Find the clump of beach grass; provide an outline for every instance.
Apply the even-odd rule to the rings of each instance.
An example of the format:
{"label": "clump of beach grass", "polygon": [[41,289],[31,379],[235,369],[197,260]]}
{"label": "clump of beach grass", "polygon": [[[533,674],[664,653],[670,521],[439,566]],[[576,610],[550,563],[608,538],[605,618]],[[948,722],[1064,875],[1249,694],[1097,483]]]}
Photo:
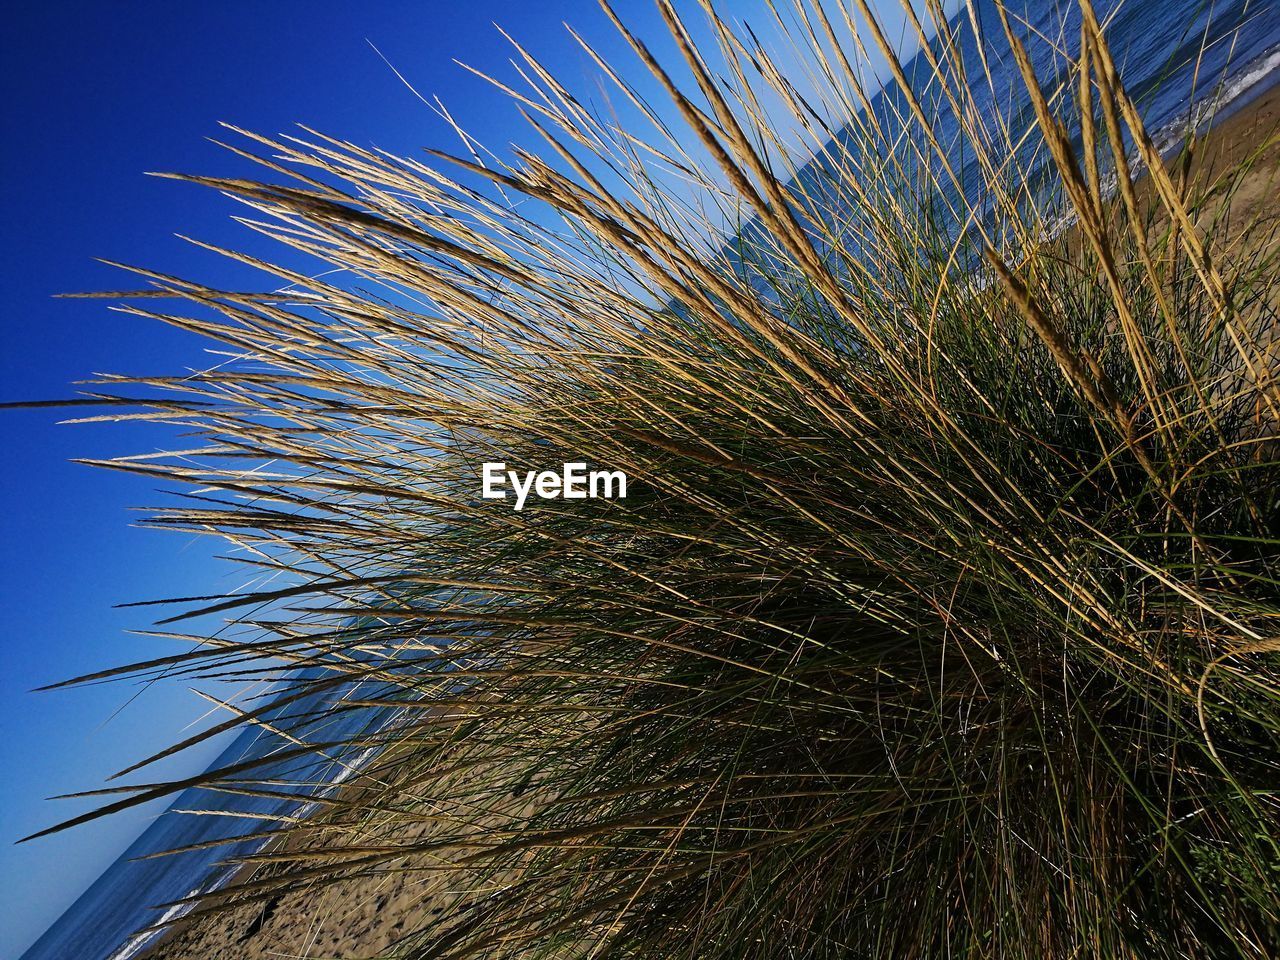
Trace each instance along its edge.
{"label": "clump of beach grass", "polygon": [[[334,744],[298,733],[298,749],[350,757],[376,747],[356,790],[330,795],[310,820],[282,823],[233,890],[244,901],[347,877],[413,869],[449,893],[448,910],[409,917],[403,957],[1267,958],[1280,940],[1280,699],[1275,246],[1265,228],[1208,217],[1241,171],[1200,179],[1191,144],[1170,168],[1147,133],[1087,0],[1073,54],[1053,77],[1036,76],[1011,15],[966,58],[958,35],[970,25],[904,9],[927,50],[928,82],[909,76],[866,3],[842,20],[826,5],[797,0],[779,20],[808,79],[794,85],[749,31],[660,1],[687,83],[628,32],[635,60],[599,67],[639,123],[602,119],[518,47],[534,148],[506,162],[473,150],[424,162],[387,155],[309,131],[275,140],[237,130],[265,179],[184,178],[244,200],[250,227],[319,261],[310,273],[223,251],[269,276],[263,292],[227,291],[148,271],[121,309],[204,333],[232,358],[201,374],[104,380],[94,399],[197,434],[182,452],[106,464],[194,488],[154,523],[226,537],[264,586],[194,606],[181,616],[224,611],[241,629],[118,674],[275,678],[277,698],[331,691],[334,710],[394,706],[396,721]],[[520,512],[479,495],[483,462],[535,470],[579,459],[629,475],[626,499],[538,501]],[[1035,111],[1020,121],[974,103],[991,57],[1015,58]],[[252,763],[203,777],[209,789],[278,793]],[[868,111],[867,62],[887,57],[894,112]],[[633,93],[629,70],[647,71],[667,92],[683,127]],[[720,41],[714,69],[690,37],[691,15]],[[121,788],[107,812],[186,785]],[[259,722],[267,706],[242,708],[223,727]]]}

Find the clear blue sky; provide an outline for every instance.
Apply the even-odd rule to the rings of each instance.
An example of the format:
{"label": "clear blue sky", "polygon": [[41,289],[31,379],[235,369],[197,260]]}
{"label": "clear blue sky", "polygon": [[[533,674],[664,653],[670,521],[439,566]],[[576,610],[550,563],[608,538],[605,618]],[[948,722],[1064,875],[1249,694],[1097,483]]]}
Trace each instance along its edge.
{"label": "clear blue sky", "polygon": [[[103,302],[52,300],[56,292],[117,288],[129,281],[91,258],[115,259],[231,285],[245,280],[225,263],[174,238],[179,231],[218,243],[253,247],[254,240],[229,220],[234,204],[200,188],[143,177],[143,170],[242,173],[239,162],[206,141],[221,119],[272,134],[301,121],[348,139],[410,154],[426,146],[456,148],[455,136],[399,81],[368,44],[371,40],[424,95],[439,94],[468,130],[496,148],[527,136],[510,102],[453,63],[454,57],[509,78],[509,48],[491,24],[497,20],[578,89],[594,72],[560,25],[566,19],[619,59],[623,48],[593,0],[446,0],[176,3],[49,2],[8,7],[0,45],[4,149],[0,155],[6,204],[0,234],[0,400],[47,399],[71,396],[70,382],[93,372],[170,373],[203,365],[202,345],[188,334],[109,312]],[[151,482],[68,463],[68,458],[149,451],[165,445],[164,434],[144,427],[55,425],[65,412],[0,412],[5,462],[0,474],[0,576],[6,636],[0,682],[0,875],[8,892],[0,926],[0,957],[16,957],[138,833],[154,810],[101,822],[19,847],[11,841],[82,809],[72,802],[44,803],[45,796],[96,786],[112,771],[166,744],[204,709],[183,687],[161,686],[142,691],[123,683],[37,695],[30,688],[109,665],[174,652],[171,644],[128,637],[125,631],[150,626],[146,610],[112,610],[112,603],[235,589],[234,573],[214,559],[214,541],[132,528],[128,508],[164,502]],[[618,0],[617,5],[640,32],[658,36],[658,19],[649,0]],[[211,760],[213,748],[175,759],[163,772],[183,776]],[[734,0],[721,6],[761,23],[759,0]]]}

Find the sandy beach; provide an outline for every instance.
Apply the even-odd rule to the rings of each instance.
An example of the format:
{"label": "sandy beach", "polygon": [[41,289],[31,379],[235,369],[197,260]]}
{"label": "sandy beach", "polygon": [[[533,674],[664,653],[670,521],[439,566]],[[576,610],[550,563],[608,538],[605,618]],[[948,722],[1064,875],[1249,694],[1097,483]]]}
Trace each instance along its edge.
{"label": "sandy beach", "polygon": [[[1229,225],[1225,235],[1233,241],[1248,245],[1274,242],[1274,226],[1280,211],[1280,178],[1280,84],[1277,84],[1216,124],[1197,149],[1201,156],[1194,166],[1201,183],[1219,183],[1200,212],[1200,219],[1225,213]],[[1229,206],[1223,211],[1220,198],[1227,179],[1222,174],[1251,159],[1253,163],[1232,192]]]}
{"label": "sandy beach", "polygon": [[[356,877],[338,884],[292,893],[264,903],[244,905],[179,923],[141,956],[153,960],[277,960],[281,958],[344,958],[381,956],[406,932],[456,908],[457,898],[450,893],[446,872],[410,869],[373,877]],[[1275,87],[1219,124],[1201,146],[1202,159],[1197,168],[1205,184],[1253,154],[1253,166],[1236,187],[1226,213],[1233,227],[1227,234],[1246,244],[1275,242],[1280,214],[1277,191],[1280,168],[1280,87]],[[1223,214],[1222,204],[1211,199],[1200,211],[1201,217]],[[415,829],[424,837],[429,827],[408,829],[398,839],[412,841]]]}

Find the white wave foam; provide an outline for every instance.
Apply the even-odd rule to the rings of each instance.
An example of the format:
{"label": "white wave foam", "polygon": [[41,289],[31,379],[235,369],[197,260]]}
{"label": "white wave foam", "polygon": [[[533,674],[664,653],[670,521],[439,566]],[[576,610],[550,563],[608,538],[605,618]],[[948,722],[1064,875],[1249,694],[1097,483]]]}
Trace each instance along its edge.
{"label": "white wave foam", "polygon": [[356,773],[379,751],[379,747],[368,747],[351,761],[342,761],[342,769],[330,780],[325,785],[325,795]]}
{"label": "white wave foam", "polygon": [[[118,950],[109,956],[108,960],[130,960],[148,946],[174,922],[184,916],[197,906],[201,897],[220,889],[235,873],[237,868],[233,867],[224,871],[207,884],[193,889],[167,909],[156,922],[133,936]],[[378,747],[369,747],[352,760],[343,762],[340,770],[333,778],[325,783],[320,796],[326,796],[361,769],[378,751]],[[301,806],[293,815],[300,818],[307,816],[320,805],[313,801]]]}
{"label": "white wave foam", "polygon": [[1221,84],[1214,94],[1198,102],[1162,127],[1152,137],[1162,155],[1166,155],[1179,147],[1192,132],[1200,132],[1209,121],[1220,118],[1238,102],[1280,71],[1280,46],[1276,46],[1258,56]]}
{"label": "white wave foam", "polygon": [[1222,98],[1224,104],[1229,104],[1239,98],[1273,73],[1280,69],[1280,47],[1277,47],[1262,57],[1251,67],[1233,80],[1223,91]]}
{"label": "white wave foam", "polygon": [[223,878],[219,878],[216,882],[206,888],[198,887],[190,891],[178,902],[173,904],[164,912],[156,923],[133,936],[116,952],[110,956],[107,960],[128,960],[136,955],[164,931],[169,924],[192,910],[198,901],[193,899],[211,891],[221,884]]}

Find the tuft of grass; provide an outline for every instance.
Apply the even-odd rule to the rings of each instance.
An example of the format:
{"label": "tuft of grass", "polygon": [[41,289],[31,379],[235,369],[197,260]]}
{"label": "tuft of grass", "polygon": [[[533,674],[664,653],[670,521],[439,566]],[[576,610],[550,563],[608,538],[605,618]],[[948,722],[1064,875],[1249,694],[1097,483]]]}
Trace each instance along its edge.
{"label": "tuft of grass", "polygon": [[[1276,249],[1273,226],[1218,217],[1244,170],[1202,176],[1192,146],[1166,167],[1121,81],[1093,7],[1081,0],[1077,51],[1038,77],[1012,15],[968,46],[969,21],[903,7],[925,48],[929,77],[909,77],[867,3],[834,20],[829,5],[796,0],[779,21],[809,79],[802,90],[750,34],[701,9],[722,58],[709,66],[678,9],[659,0],[686,82],[614,18],[637,55],[630,66],[600,63],[634,120],[600,118],[519,47],[529,91],[516,94],[541,145],[512,159],[393,157],[309,131],[276,140],[237,130],[265,179],[183,178],[243,200],[247,226],[320,263],[314,274],[221,250],[269,275],[265,292],[226,291],[136,268],[148,289],[123,295],[126,311],[204,333],[227,357],[211,370],[174,377],[106,378],[98,398],[197,434],[196,449],[103,464],[187,485],[187,502],[156,514],[154,524],[226,537],[263,585],[180,613],[224,612],[239,629],[119,674],[274,678],[278,696],[327,697],[332,710],[392,708],[396,720],[332,744],[296,731],[299,751],[376,752],[355,789],[331,795],[309,820],[282,823],[232,891],[243,902],[346,877],[412,870],[451,898],[447,912],[410,918],[400,957],[1267,958],[1280,940],[1280,697]],[[630,475],[627,499],[535,502],[520,513],[479,497],[483,461],[534,470],[578,459]],[[1013,58],[1033,111],[1010,118],[974,99],[991,62]],[[266,762],[203,776],[210,789],[271,793]],[[890,62],[891,87],[873,106],[864,68],[875,50]],[[634,94],[633,70],[649,71],[673,104],[665,114]],[[105,813],[182,785],[129,788]],[[261,722],[266,706],[234,715],[225,727]]]}

